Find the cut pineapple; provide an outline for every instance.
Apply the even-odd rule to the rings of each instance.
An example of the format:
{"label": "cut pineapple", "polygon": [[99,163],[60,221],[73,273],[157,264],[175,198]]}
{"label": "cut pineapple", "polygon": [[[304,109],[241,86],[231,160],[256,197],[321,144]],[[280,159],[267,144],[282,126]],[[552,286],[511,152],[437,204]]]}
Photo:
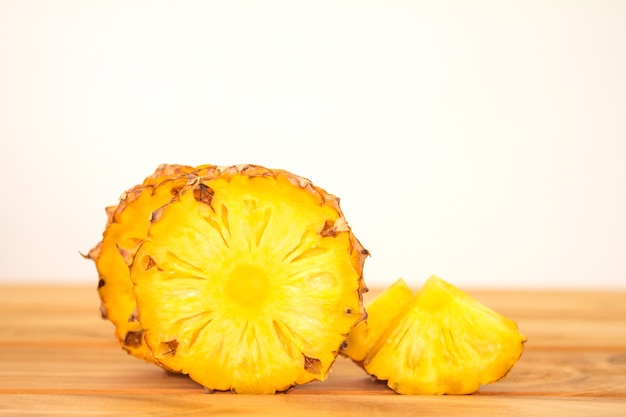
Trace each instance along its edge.
{"label": "cut pineapple", "polygon": [[[338,200],[307,180],[284,171],[246,165],[212,169],[199,173],[180,190],[173,200],[152,214],[148,233],[134,255],[130,273],[137,302],[138,317],[155,360],[166,368],[186,374],[209,390],[231,390],[238,393],[270,393],[286,390],[295,384],[325,379],[350,329],[364,317],[361,294],[365,287],[362,278],[363,263],[368,254],[352,233],[339,207]],[[158,185],[153,192],[161,193]]]}
{"label": "cut pineapple", "polygon": [[349,333],[348,338],[341,351],[342,354],[348,357],[358,364],[361,365],[371,347],[377,342],[392,322],[394,322],[403,311],[412,298],[414,294],[404,280],[399,279],[379,294],[370,302],[366,304],[365,308],[367,315],[367,319],[357,324]]}
{"label": "cut pineapple", "polygon": [[366,355],[364,366],[366,371],[381,380],[386,380],[389,387],[401,394],[466,394],[475,392],[481,384],[487,384],[503,378],[522,355],[525,337],[519,333],[516,323],[493,311],[445,281],[433,276],[425,284],[398,319],[388,329]]}
{"label": "cut pineapple", "polygon": [[167,203],[187,181],[186,174],[196,170],[192,167],[177,165],[160,165],[152,175],[146,178],[142,184],[134,187],[123,193],[117,206],[106,207],[108,218],[102,241],[91,250],[87,256],[95,262],[99,275],[98,292],[101,302],[101,310],[103,317],[111,321],[115,327],[115,334],[122,347],[134,357],[151,361],[152,356],[144,342],[142,328],[136,318],[136,304],[132,289],[133,285],[130,279],[128,265],[138,244],[147,234],[152,211]]}

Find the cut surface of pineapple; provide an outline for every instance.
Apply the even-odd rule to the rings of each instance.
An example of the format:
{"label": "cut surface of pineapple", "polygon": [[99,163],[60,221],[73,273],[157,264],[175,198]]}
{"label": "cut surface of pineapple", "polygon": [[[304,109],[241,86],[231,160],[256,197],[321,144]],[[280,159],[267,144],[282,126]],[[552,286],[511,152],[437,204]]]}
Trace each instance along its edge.
{"label": "cut surface of pineapple", "polygon": [[401,394],[468,394],[477,391],[480,385],[494,382],[503,378],[520,358],[526,338],[520,333],[515,322],[490,309],[456,287],[433,275],[424,285],[397,320],[387,330],[370,350],[365,358],[364,367],[367,372],[381,380],[386,380],[389,387]]}
{"label": "cut surface of pineapple", "polygon": [[403,279],[399,279],[390,286],[365,305],[367,318],[356,325],[350,332],[346,341],[340,353],[348,357],[361,366],[367,354],[374,344],[379,340],[382,335],[404,310],[407,304],[413,297],[413,292]]}
{"label": "cut surface of pineapple", "polygon": [[296,384],[325,379],[349,330],[364,317],[361,292],[363,288],[362,269],[367,252],[353,235],[340,209],[337,199],[309,181],[288,172],[250,165],[214,169],[189,181],[172,201],[153,213],[147,235],[135,254],[130,273],[137,302],[139,320],[155,360],[169,369],[186,374],[209,390],[229,390],[239,393],[272,393],[286,390]]}
{"label": "cut surface of pineapple", "polygon": [[123,193],[118,204],[107,208],[107,221],[102,240],[86,256],[95,262],[99,277],[98,292],[101,303],[102,316],[112,322],[115,327],[115,334],[121,346],[134,357],[151,361],[152,355],[144,341],[142,327],[136,319],[136,303],[132,289],[133,285],[130,279],[128,266],[139,243],[146,236],[150,223],[150,216],[153,211],[170,201],[180,188],[186,184],[187,180],[186,174],[196,170],[189,166],[162,164],[142,184],[132,187]]}

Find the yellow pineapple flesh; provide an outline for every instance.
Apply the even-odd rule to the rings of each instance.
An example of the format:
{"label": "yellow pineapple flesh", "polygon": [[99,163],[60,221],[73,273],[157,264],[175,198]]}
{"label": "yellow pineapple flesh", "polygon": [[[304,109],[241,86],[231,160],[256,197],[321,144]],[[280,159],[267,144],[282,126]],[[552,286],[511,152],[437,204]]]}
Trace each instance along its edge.
{"label": "yellow pineapple flesh", "polygon": [[404,312],[388,323],[386,331],[368,352],[363,363],[366,371],[381,380],[386,380],[389,387],[401,394],[468,394],[477,391],[480,385],[494,382],[503,378],[520,358],[526,339],[519,331],[515,322],[497,313],[454,286],[433,275],[406,306]]}
{"label": "yellow pineapple flesh", "polygon": [[413,297],[413,292],[402,278],[398,280],[366,304],[365,308],[367,316],[366,320],[360,322],[351,330],[345,343],[341,350],[341,354],[348,357],[358,364],[361,365],[370,349],[380,338],[389,326],[404,310],[407,304]]}
{"label": "yellow pineapple flesh", "polygon": [[152,361],[152,355],[144,341],[142,328],[136,317],[136,304],[128,267],[137,246],[146,235],[150,224],[150,216],[153,211],[170,201],[187,182],[186,174],[197,169],[188,166],[164,164],[158,167],[153,174],[146,178],[142,184],[135,186],[123,193],[117,206],[106,207],[108,218],[102,241],[93,248],[87,256],[95,262],[99,277],[98,292],[101,302],[102,316],[112,322],[115,327],[115,334],[121,346],[129,353],[138,358]]}
{"label": "yellow pineapple flesh", "polygon": [[288,172],[251,165],[209,169],[188,182],[171,201],[152,214],[147,234],[134,255],[130,272],[137,304],[139,321],[145,332],[145,339],[155,360],[166,368],[186,374],[209,390],[230,390],[237,393],[272,393],[289,389],[293,385],[325,379],[348,333],[364,316],[362,293],[365,288],[362,277],[363,262],[368,254],[355,237],[341,211],[337,199],[309,181]]}

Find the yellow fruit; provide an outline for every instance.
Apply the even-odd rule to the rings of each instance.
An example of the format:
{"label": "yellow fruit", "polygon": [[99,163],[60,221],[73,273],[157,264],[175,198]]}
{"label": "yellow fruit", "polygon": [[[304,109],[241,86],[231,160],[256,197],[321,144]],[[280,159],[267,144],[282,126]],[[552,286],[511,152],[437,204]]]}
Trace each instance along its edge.
{"label": "yellow fruit", "polygon": [[522,355],[525,338],[519,331],[515,322],[495,312],[447,282],[432,276],[423,287],[367,354],[364,363],[365,370],[379,379],[387,381],[389,387],[401,394],[468,394],[477,391],[481,384],[487,384],[503,378]]}
{"label": "yellow fruit", "polygon": [[340,353],[346,356],[361,365],[371,347],[377,342],[389,326],[404,310],[407,304],[413,297],[413,293],[404,280],[399,279],[364,306],[367,316],[366,320],[359,323],[352,329]]}
{"label": "yellow fruit", "polygon": [[196,170],[192,167],[177,165],[162,165],[140,185],[135,186],[123,193],[117,206],[106,207],[108,218],[102,241],[89,251],[87,257],[94,261],[99,275],[98,292],[101,302],[102,316],[112,322],[115,327],[115,334],[122,347],[129,353],[138,358],[151,361],[152,356],[144,342],[142,328],[137,320],[135,299],[132,291],[133,285],[130,279],[128,266],[139,242],[146,236],[152,211],[169,202],[187,182],[186,174]]}
{"label": "yellow fruit", "polygon": [[[148,231],[133,257],[130,273],[138,308],[138,317],[155,360],[166,368],[186,374],[209,390],[231,390],[238,393],[272,393],[286,390],[295,384],[325,379],[348,333],[364,316],[361,293],[365,288],[362,277],[363,262],[368,254],[355,237],[341,211],[337,199],[309,181],[288,172],[249,165],[207,169],[204,173],[195,172],[173,199],[152,214]],[[153,192],[162,193],[158,185]]]}

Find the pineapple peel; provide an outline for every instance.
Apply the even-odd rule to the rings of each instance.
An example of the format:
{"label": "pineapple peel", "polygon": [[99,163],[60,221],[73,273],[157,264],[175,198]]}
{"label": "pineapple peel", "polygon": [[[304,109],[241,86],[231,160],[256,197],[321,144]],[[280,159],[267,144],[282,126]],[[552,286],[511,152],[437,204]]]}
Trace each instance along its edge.
{"label": "pineapple peel", "polygon": [[173,372],[185,373],[208,390],[231,391],[239,393],[273,393],[315,380],[324,380],[350,330],[365,317],[361,294],[366,290],[362,275],[363,265],[369,253],[354,236],[339,206],[339,200],[306,179],[283,170],[271,170],[257,165],[199,166],[162,165],[141,184],[124,192],[118,205],[107,209],[107,222],[103,239],[87,256],[95,261],[99,276],[98,292],[102,303],[103,316],[113,322],[120,345],[132,355],[155,363]]}
{"label": "pineapple peel", "polygon": [[342,352],[362,365],[367,372],[380,380],[387,381],[388,386],[400,394],[469,394],[478,390],[480,385],[497,381],[504,377],[521,357],[526,339],[519,331],[515,322],[493,311],[458,288],[433,275],[416,294],[407,299],[407,288],[401,279],[368,304],[368,322],[357,325],[347,340],[356,339],[357,349],[347,349]]}

